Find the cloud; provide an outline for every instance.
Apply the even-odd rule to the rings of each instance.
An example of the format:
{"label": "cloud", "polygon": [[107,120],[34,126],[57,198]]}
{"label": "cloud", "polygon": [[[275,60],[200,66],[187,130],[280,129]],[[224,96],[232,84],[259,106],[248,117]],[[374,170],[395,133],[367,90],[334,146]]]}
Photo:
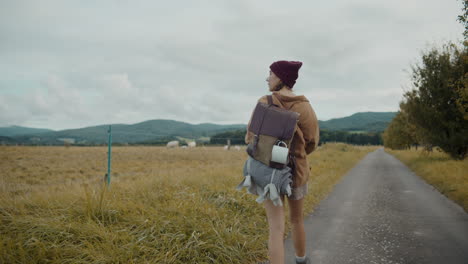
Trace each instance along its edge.
{"label": "cloud", "polygon": [[0,104],[0,126],[21,125],[60,129],[112,123],[135,123],[150,119],[165,118],[194,123],[210,122],[221,123],[246,123],[258,98],[268,92],[265,80],[272,62],[281,59],[300,60],[304,63],[295,86],[296,93],[307,96],[321,120],[348,115],[358,111],[396,111],[402,95],[402,86],[408,85],[408,74],[404,72],[428,44],[461,39],[463,28],[455,19],[461,11],[461,3],[437,0],[397,1],[369,0],[321,2],[297,1],[293,5],[280,1],[200,1],[189,3],[149,1],[125,2],[113,0],[94,2],[34,1],[17,1],[0,3]]}

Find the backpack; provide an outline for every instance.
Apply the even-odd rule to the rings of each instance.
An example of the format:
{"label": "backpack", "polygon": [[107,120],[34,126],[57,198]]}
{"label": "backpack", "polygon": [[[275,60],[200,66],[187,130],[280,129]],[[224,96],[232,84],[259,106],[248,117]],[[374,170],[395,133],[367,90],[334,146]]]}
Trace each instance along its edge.
{"label": "backpack", "polygon": [[[250,125],[248,129],[254,133],[254,140],[248,144],[247,148],[248,158],[244,165],[244,178],[236,189],[240,190],[245,187],[248,193],[255,194],[259,196],[256,200],[259,204],[267,199],[272,201],[275,206],[283,206],[280,195],[284,194],[290,196],[292,193],[291,187],[292,183],[292,175],[295,168],[295,160],[292,152],[293,148],[292,144],[298,121],[299,113],[281,108],[277,105],[273,104],[272,95],[267,95],[268,105],[260,102],[255,107]],[[287,159],[280,163],[273,160],[272,151],[276,146],[280,146],[281,151],[287,151]]]}
{"label": "backpack", "polygon": [[[268,104],[258,102],[253,113],[251,123],[248,129],[254,133],[254,141],[249,143],[246,150],[249,156],[272,168],[281,169],[285,168],[289,163],[295,163],[294,157],[292,153],[293,148],[292,144],[294,135],[298,126],[297,125],[299,118],[299,113],[286,109],[284,109],[275,104],[273,104],[272,95],[267,96]],[[272,161],[272,151],[275,146],[284,146],[288,148],[288,155],[286,164]],[[295,167],[294,164],[290,167]]]}

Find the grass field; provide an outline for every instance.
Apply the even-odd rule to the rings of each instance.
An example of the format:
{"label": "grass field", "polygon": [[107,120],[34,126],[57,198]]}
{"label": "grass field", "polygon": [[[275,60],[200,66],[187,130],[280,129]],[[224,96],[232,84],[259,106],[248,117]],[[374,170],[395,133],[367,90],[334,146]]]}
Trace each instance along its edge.
{"label": "grass field", "polygon": [[392,154],[408,166],[416,174],[424,179],[428,183],[434,186],[440,192],[464,208],[465,211],[468,212],[468,159],[459,161],[451,159],[450,156],[435,149],[432,153],[422,151],[422,147],[417,150],[413,148],[409,150],[393,150],[385,149],[386,152]]}
{"label": "grass field", "polygon": [[[103,178],[107,168],[107,147],[11,147],[1,146],[0,154],[0,263],[249,263],[266,258],[268,231],[265,212],[262,205],[255,202],[255,196],[234,189],[242,179],[242,166],[247,157],[244,149],[224,151],[222,147],[199,147],[192,149],[167,149],[163,147],[114,147],[112,151],[112,179],[110,188],[103,187]],[[305,213],[312,212],[314,207],[328,193],[344,174],[369,152],[375,150],[376,146],[359,147],[336,143],[324,145],[308,156],[312,169]]]}

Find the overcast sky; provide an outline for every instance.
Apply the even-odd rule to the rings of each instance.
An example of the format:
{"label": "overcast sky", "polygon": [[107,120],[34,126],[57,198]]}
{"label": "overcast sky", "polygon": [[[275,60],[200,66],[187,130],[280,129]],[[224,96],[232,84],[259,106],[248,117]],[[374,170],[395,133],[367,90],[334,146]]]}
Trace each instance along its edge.
{"label": "overcast sky", "polygon": [[462,9],[461,0],[393,0],[277,1],[245,0],[177,1],[38,1],[0,0],[0,126],[18,125],[23,126],[56,129],[76,128],[95,125],[119,123],[132,124],[151,119],[172,119],[196,124],[208,122],[222,124],[247,123],[258,98],[268,93],[267,78],[271,62],[278,60],[298,60],[304,62],[293,90],[308,97],[320,121],[366,111],[397,111],[403,92],[409,87],[410,65],[417,62],[422,51],[433,45],[440,45],[446,41],[462,41],[463,26],[456,20]]}

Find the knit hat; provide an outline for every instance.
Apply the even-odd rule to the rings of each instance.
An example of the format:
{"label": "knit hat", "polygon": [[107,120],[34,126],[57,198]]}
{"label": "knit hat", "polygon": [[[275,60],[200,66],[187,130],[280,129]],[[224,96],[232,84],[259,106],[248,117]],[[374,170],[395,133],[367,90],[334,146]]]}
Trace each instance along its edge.
{"label": "knit hat", "polygon": [[274,62],[273,62],[270,66],[271,71],[275,73],[275,75],[279,77],[284,84],[291,88],[293,87],[296,82],[296,80],[298,77],[298,72],[302,65],[302,62],[298,61],[289,61],[282,60]]}

